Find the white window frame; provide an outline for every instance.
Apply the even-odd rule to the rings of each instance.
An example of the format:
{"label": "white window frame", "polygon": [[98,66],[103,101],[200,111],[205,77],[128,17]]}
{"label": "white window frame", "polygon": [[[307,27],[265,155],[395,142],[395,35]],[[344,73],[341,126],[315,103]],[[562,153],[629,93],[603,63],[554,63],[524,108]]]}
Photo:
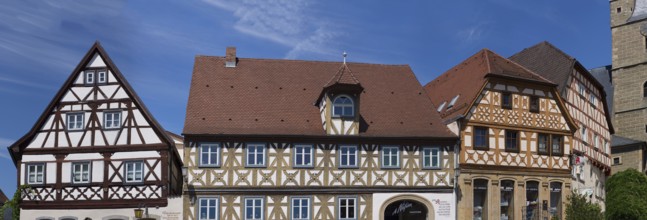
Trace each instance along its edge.
{"label": "white window frame", "polygon": [[597,106],[597,99],[594,93],[590,93],[589,95],[589,99],[590,103],[594,106]]}
{"label": "white window frame", "polygon": [[[398,146],[382,146],[382,149],[380,150],[381,166],[383,168],[400,168],[400,147]],[[389,163],[390,164],[386,164],[385,155],[385,150],[386,150],[389,149],[388,153]],[[394,148],[396,150],[395,154],[396,158],[396,161],[394,165],[392,159],[392,158],[394,154],[391,152]]]}
{"label": "white window frame", "polygon": [[[349,96],[347,95],[340,95],[336,97],[335,98],[332,103],[332,116],[335,117],[354,117],[355,115],[355,100]],[[346,98],[350,100],[350,104],[348,103],[336,103],[337,99],[338,100],[342,98]],[[341,107],[341,112],[337,112],[335,109],[337,108],[335,107]],[[351,109],[349,113],[344,110],[348,107],[352,108]]]}
{"label": "white window frame", "polygon": [[600,148],[599,144],[598,135],[594,133],[593,138],[593,142],[595,150],[596,149],[600,149],[599,146]]}
{"label": "white window frame", "polygon": [[84,83],[89,85],[90,84],[94,84],[95,82],[95,71],[93,70],[87,70],[86,69],[84,78]]}
{"label": "white window frame", "polygon": [[[359,161],[359,149],[357,145],[340,145],[339,148],[339,165],[337,165],[341,168],[358,168]],[[344,149],[354,149],[354,154],[350,154],[350,151],[345,151],[348,153],[344,153]],[[343,164],[342,160],[345,156],[347,164]],[[350,164],[351,158],[354,158],[354,164]]]}
{"label": "white window frame", "polygon": [[[433,147],[423,147],[422,146],[421,151],[422,160],[421,158],[422,165],[420,166],[424,169],[439,169],[441,168],[442,160],[441,162],[442,157],[441,156],[442,152],[440,147],[436,146],[431,146]],[[433,161],[434,157],[436,159],[436,163],[434,165]],[[429,165],[425,165],[427,160],[429,161]]]}
{"label": "white window frame", "polygon": [[[123,162],[125,163],[124,168],[124,181],[127,183],[139,183],[144,182],[144,172],[145,170],[143,161],[129,161],[127,162]],[[133,174],[133,176],[132,180],[129,180],[128,175],[131,171]],[[141,164],[141,170],[137,170],[137,164]],[[129,165],[132,165],[132,170],[130,169]],[[138,172],[139,174],[139,179],[138,176]]]}
{"label": "white window frame", "polygon": [[[25,165],[26,171],[26,180],[25,182],[30,185],[37,184],[44,184],[46,180],[45,179],[45,164],[27,164]],[[41,181],[37,181],[39,176],[41,177]],[[32,182],[30,178],[32,175],[34,182],[33,180]],[[40,172],[39,170],[38,168],[40,168]]]}
{"label": "white window frame", "polygon": [[[244,207],[243,214],[243,219],[246,220],[263,220],[265,216],[264,209],[264,200],[266,200],[262,197],[247,197],[242,201],[244,202],[243,209]],[[252,218],[247,218],[248,211],[247,208],[248,208],[247,201],[248,201],[251,200],[252,202]],[[256,214],[257,208],[259,208],[261,213],[261,218],[254,218],[253,216]],[[260,199],[260,206],[256,207],[256,201]]]}
{"label": "white window frame", "polygon": [[[103,121],[104,129],[117,129],[121,128],[121,111],[105,111],[107,112],[103,112],[103,116],[104,120]],[[110,119],[108,118],[110,115]]]}
{"label": "white window frame", "polygon": [[[266,167],[266,163],[267,159],[266,156],[267,148],[265,144],[263,143],[248,143],[246,147],[246,152],[245,156],[246,166],[249,167]],[[254,154],[254,159],[253,163],[250,163],[249,156],[250,154]],[[259,153],[261,155],[263,159],[262,163],[258,163],[258,157]],[[257,149],[261,149],[263,150],[259,152]],[[253,152],[250,150],[254,149]]]}
{"label": "white window frame", "polygon": [[[220,216],[219,212],[219,208],[220,202],[219,197],[199,197],[198,200],[198,205],[196,213],[196,218],[199,220],[218,220]],[[202,208],[203,208],[202,201],[206,201],[207,202],[206,207],[207,208],[206,219],[201,216],[200,216]],[[212,208],[214,213],[215,211],[215,218],[209,218],[209,214],[211,214],[211,213]],[[209,203],[210,201],[214,201],[216,205],[212,206]]]}
{"label": "white window frame", "polygon": [[581,138],[583,142],[587,143],[588,140],[587,139],[588,135],[587,128],[583,125],[582,124],[581,133]]}
{"label": "white window frame", "polygon": [[[337,200],[337,208],[338,206],[337,215],[337,219],[340,220],[357,220],[358,209],[357,198],[355,197],[339,197]],[[346,209],[346,214],[350,213],[349,211],[350,207],[348,201],[353,201],[352,211],[354,213],[352,218],[347,216],[343,217],[341,215],[341,210],[344,208]],[[346,206],[347,207],[342,207],[341,203],[342,199],[346,201]]]}
{"label": "white window frame", "polygon": [[100,70],[96,72],[96,79],[97,83],[99,83],[103,84],[107,83],[107,70]]}
{"label": "white window frame", "polygon": [[[85,183],[90,183],[91,179],[91,163],[89,162],[75,162],[73,163],[72,164],[72,173],[71,171],[72,176],[71,177],[72,183],[76,184]],[[80,177],[80,181],[76,181],[76,178],[77,172]],[[83,179],[85,173],[87,179]]]}
{"label": "white window frame", "polygon": [[[200,167],[220,167],[221,163],[220,162],[221,149],[219,143],[200,143],[199,146],[199,154],[198,158],[199,162],[198,163]],[[203,157],[204,157],[207,156],[208,158],[208,163],[203,163]],[[212,147],[215,147],[215,151],[213,151]]]}
{"label": "white window frame", "polygon": [[[85,122],[84,121],[85,112],[77,112],[75,113],[67,113],[66,116],[66,128],[68,131],[72,131],[83,130]],[[79,120],[80,118],[80,122],[79,124]]]}
{"label": "white window frame", "polygon": [[[294,150],[293,157],[293,161],[294,167],[301,168],[309,168],[314,167],[314,148],[312,144],[296,144],[293,149]],[[301,157],[302,164],[297,163],[297,158]],[[310,162],[309,164],[305,164],[305,160],[309,157]],[[310,149],[309,153],[304,152],[306,149]],[[299,149],[302,149],[301,153],[299,153]]]}
{"label": "white window frame", "polygon": [[[290,206],[289,204],[290,212],[290,219],[293,220],[310,220],[312,212],[311,214],[312,201],[310,197],[292,197],[290,200]],[[299,213],[298,214],[302,214],[301,212],[304,207],[307,208],[307,214],[305,218],[302,217],[294,212],[295,207],[294,204],[295,200],[299,200],[299,204],[297,207],[299,211]],[[303,200],[307,201],[307,206],[303,206],[302,201],[303,203]]]}
{"label": "white window frame", "polygon": [[585,97],[585,88],[583,84],[582,83],[578,83],[579,94],[584,97]]}

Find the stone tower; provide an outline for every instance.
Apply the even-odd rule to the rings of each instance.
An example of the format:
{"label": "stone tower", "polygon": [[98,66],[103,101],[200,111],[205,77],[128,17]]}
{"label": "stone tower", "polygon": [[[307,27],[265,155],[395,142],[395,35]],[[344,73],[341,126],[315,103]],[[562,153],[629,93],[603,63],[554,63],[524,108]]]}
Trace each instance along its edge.
{"label": "stone tower", "polygon": [[610,12],[612,39],[612,79],[615,91],[613,99],[614,111],[614,124],[616,135],[638,140],[647,141],[647,22],[647,0],[610,0]]}

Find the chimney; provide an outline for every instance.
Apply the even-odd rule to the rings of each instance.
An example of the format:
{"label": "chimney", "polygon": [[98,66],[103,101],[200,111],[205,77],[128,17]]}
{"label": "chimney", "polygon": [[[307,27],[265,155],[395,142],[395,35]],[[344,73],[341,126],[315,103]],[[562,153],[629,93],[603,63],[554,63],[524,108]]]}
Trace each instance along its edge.
{"label": "chimney", "polygon": [[225,67],[236,67],[237,61],[236,52],[236,48],[234,47],[227,47],[226,50],[226,55],[225,59],[226,63],[225,62]]}

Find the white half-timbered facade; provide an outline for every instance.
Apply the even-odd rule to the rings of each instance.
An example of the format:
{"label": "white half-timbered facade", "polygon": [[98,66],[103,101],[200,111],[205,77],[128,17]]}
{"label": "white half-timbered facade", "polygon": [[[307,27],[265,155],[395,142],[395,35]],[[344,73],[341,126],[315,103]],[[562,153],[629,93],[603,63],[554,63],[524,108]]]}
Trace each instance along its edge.
{"label": "white half-timbered facade", "polygon": [[156,211],[150,210],[153,217],[161,218],[164,211],[173,212],[180,216],[181,209],[166,210],[166,207],[179,207],[182,183],[180,168],[183,164],[175,147],[175,142],[155,120],[97,41],[91,48],[53,99],[32,129],[24,136],[10,147],[17,170],[18,184],[31,186],[22,193],[21,215],[23,219],[83,219],[87,217],[94,219],[130,219],[134,214],[133,209],[140,206],[159,207]]}
{"label": "white half-timbered facade", "polygon": [[196,58],[183,133],[185,140],[184,160],[188,169],[185,196],[184,219],[196,220],[307,219],[344,219],[348,220],[395,219],[455,219],[454,178],[454,152],[458,139],[440,121],[437,113],[427,107],[432,105],[408,66],[311,61],[251,59],[235,57],[235,48],[228,48],[226,57],[200,56]]}

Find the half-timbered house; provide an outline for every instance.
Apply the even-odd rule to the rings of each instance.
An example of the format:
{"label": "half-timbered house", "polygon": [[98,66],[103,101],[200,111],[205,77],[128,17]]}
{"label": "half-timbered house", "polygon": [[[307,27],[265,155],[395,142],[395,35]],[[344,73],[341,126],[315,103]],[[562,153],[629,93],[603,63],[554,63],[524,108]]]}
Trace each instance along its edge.
{"label": "half-timbered house", "polygon": [[134,209],[148,207],[149,216],[159,219],[166,213],[173,213],[180,216],[182,179],[181,171],[182,163],[175,147],[175,143],[149,112],[135,92],[97,41],[90,49],[46,108],[31,130],[10,147],[10,152],[17,169],[18,185],[26,185],[30,187],[22,192],[21,219],[58,220],[79,219],[131,219],[135,214]]}
{"label": "half-timbered house", "polygon": [[357,63],[237,58],[235,48],[228,48],[225,57],[213,56],[196,56],[183,134],[185,138],[185,163],[188,168],[188,186],[185,195],[184,218],[193,220],[319,219],[367,220],[372,219],[455,219],[453,186],[454,149],[459,139],[440,122],[438,114],[429,108],[432,104],[409,67],[405,65],[386,65]]}
{"label": "half-timbered house", "polygon": [[611,137],[614,132],[608,108],[607,99],[604,88],[596,79],[579,61],[547,42],[546,41],[525,49],[509,58],[514,61],[557,84],[559,94],[565,102],[569,112],[578,125],[579,129],[574,135],[572,143],[575,166],[572,171],[573,184],[572,188],[579,193],[589,196],[593,202],[599,203],[604,211],[605,185],[607,177],[611,171]]}
{"label": "half-timbered house", "polygon": [[549,219],[553,216],[560,218],[564,212],[564,203],[569,192],[571,183],[569,158],[573,141],[571,136],[577,127],[569,115],[565,105],[561,99],[554,83],[489,50],[484,49],[449,70],[427,84],[425,88],[445,124],[461,138],[458,154],[458,169],[460,173],[457,181],[458,219]]}

